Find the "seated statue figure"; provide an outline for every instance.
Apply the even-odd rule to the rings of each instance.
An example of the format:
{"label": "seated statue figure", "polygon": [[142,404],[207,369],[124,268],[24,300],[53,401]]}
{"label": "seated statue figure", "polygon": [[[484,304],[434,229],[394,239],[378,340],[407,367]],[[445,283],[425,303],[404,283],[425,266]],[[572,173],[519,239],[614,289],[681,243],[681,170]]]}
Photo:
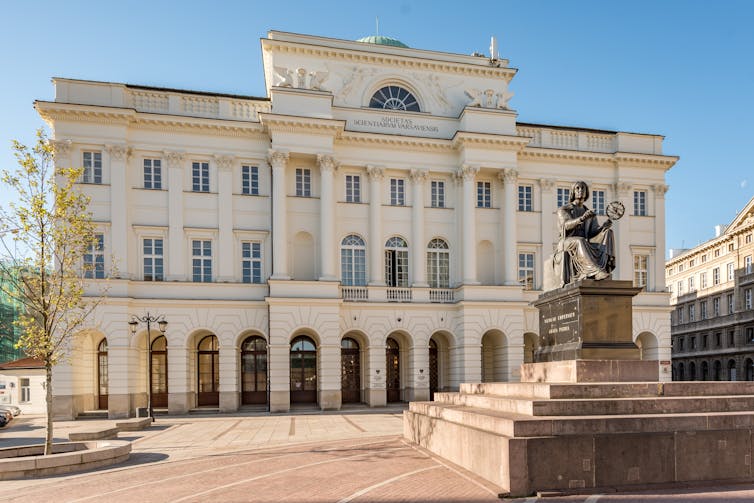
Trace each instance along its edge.
{"label": "seated statue figure", "polygon": [[560,232],[557,248],[552,258],[546,264],[544,291],[559,288],[582,279],[591,279],[600,280],[609,278],[615,267],[614,241],[610,218],[600,225],[594,211],[585,206],[584,202],[589,199],[589,188],[585,182],[579,181],[573,184],[569,203],[556,210]]}

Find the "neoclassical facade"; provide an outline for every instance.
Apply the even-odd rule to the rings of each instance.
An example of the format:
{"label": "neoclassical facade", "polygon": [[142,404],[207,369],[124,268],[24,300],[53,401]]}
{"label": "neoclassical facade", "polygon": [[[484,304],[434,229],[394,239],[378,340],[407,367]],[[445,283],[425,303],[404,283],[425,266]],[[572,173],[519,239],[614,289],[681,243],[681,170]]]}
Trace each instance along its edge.
{"label": "neoclassical facade", "polygon": [[752,263],[754,255],[754,197],[731,223],[719,232],[715,238],[671,258],[666,264],[666,276],[671,294],[671,306],[675,309],[671,318],[673,380],[754,381],[754,267]]}
{"label": "neoclassical facade", "polygon": [[[71,357],[55,369],[55,415],[70,418],[87,409],[106,409],[111,417],[129,416],[146,403],[148,385],[154,406],[178,414],[203,406],[228,411],[254,405],[282,412],[297,404],[335,410],[350,402],[378,406],[391,402],[429,399],[434,391],[455,389],[463,382],[519,379],[519,365],[530,358],[538,339],[537,312],[530,304],[541,292],[543,264],[557,239],[555,209],[567,199],[573,181],[588,180],[595,210],[603,214],[607,202],[620,200],[627,214],[614,225],[618,255],[615,279],[632,279],[646,288],[635,300],[633,331],[646,359],[670,359],[670,309],[664,279],[665,173],[678,159],[662,154],[662,136],[517,122],[508,86],[517,71],[496,55],[469,56],[414,49],[384,37],[350,41],[272,31],[261,41],[267,97],[250,97],[56,78],[54,102],[36,102],[36,108],[53,130],[57,163],[84,165],[80,188],[88,194],[102,240],[89,253],[93,289],[106,280],[110,291],[86,329],[71,343]],[[164,335],[155,327],[130,334],[130,317],[161,314],[169,323]]]}

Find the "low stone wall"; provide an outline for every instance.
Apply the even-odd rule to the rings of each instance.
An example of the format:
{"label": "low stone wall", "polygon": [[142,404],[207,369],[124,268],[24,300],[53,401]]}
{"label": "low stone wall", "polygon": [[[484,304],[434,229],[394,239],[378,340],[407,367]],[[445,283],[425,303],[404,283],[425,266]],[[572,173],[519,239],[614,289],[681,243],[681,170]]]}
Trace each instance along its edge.
{"label": "low stone wall", "polygon": [[44,445],[22,446],[0,449],[0,480],[4,480],[37,477],[62,474],[113,465],[128,460],[131,450],[131,443],[126,441],[112,440],[105,441],[60,443],[53,445],[53,454],[44,457]]}

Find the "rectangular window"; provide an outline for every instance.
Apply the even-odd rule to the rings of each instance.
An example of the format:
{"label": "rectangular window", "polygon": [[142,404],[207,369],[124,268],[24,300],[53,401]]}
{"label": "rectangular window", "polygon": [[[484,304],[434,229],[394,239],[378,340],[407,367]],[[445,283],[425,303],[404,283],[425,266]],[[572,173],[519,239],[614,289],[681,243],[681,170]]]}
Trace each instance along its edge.
{"label": "rectangular window", "polygon": [[570,188],[557,188],[557,206],[558,208],[570,202]]}
{"label": "rectangular window", "polygon": [[706,263],[707,259],[707,255],[705,254],[701,256],[701,263]]}
{"label": "rectangular window", "polygon": [[529,290],[533,290],[535,285],[534,254],[532,253],[519,253],[518,258],[519,263],[518,272],[518,279],[520,284],[524,286],[524,289]]}
{"label": "rectangular window", "polygon": [[694,278],[694,276],[692,276],[687,279],[688,284],[688,291],[691,292],[695,291]]}
{"label": "rectangular window", "polygon": [[730,347],[734,346],[735,342],[735,338],[734,331],[732,331],[732,330],[728,332],[728,346]]}
{"label": "rectangular window", "polygon": [[311,170],[307,168],[296,168],[296,196],[301,197],[311,197]]}
{"label": "rectangular window", "polygon": [[696,338],[695,336],[691,336],[690,339],[690,349],[696,349]]}
{"label": "rectangular window", "polygon": [[684,350],[684,343],[685,341],[683,337],[682,337],[678,339],[679,343],[679,349],[680,351]]}
{"label": "rectangular window", "polygon": [[715,334],[715,343],[716,347],[721,347],[722,344],[721,343],[722,333],[718,332],[716,333]]}
{"label": "rectangular window", "polygon": [[752,241],[752,234],[749,234],[745,236],[745,242],[746,244],[750,244]]}
{"label": "rectangular window", "polygon": [[212,244],[210,240],[192,240],[192,278],[194,282],[212,282]]}
{"label": "rectangular window", "polygon": [[719,267],[713,269],[713,285],[719,285],[720,283],[720,271]]}
{"label": "rectangular window", "polygon": [[700,319],[702,320],[706,320],[707,318],[707,301],[705,300],[700,302]]}
{"label": "rectangular window", "polygon": [[262,269],[261,246],[261,242],[242,242],[242,279],[243,283],[253,283],[258,284],[262,283]]}
{"label": "rectangular window", "polygon": [[88,245],[86,252],[83,256],[84,273],[84,277],[88,279],[105,279],[104,256],[104,234],[95,234],[95,242]]}
{"label": "rectangular window", "polygon": [[592,193],[592,208],[595,213],[599,215],[605,215],[605,190],[593,190]]}
{"label": "rectangular window", "polygon": [[491,182],[485,181],[477,181],[477,207],[482,208],[491,208]]}
{"label": "rectangular window", "polygon": [[192,162],[192,192],[209,192],[209,163],[205,162]]}
{"label": "rectangular window", "polygon": [[696,305],[692,304],[688,306],[689,316],[689,322],[694,322],[695,320],[695,306]]}
{"label": "rectangular window", "polygon": [[634,255],[634,287],[642,287],[646,288],[648,279],[648,255]]}
{"label": "rectangular window", "polygon": [[720,249],[716,249],[715,251],[714,249],[714,257],[719,257],[720,255]]}
{"label": "rectangular window", "polygon": [[677,319],[679,324],[685,323],[684,322],[684,310],[683,306],[679,306],[677,310]]}
{"label": "rectangular window", "polygon": [[754,342],[754,328],[750,327],[747,327],[746,330],[746,339],[749,343]]}
{"label": "rectangular window", "polygon": [[744,309],[747,310],[751,310],[752,308],[752,290],[753,289],[749,288],[744,291]]}
{"label": "rectangular window", "polygon": [[20,378],[20,400],[19,398],[20,403],[27,403],[31,401],[30,390],[30,378]]}
{"label": "rectangular window", "polygon": [[717,297],[713,299],[713,316],[717,317],[720,316],[720,299],[721,298]]}
{"label": "rectangular window", "polygon": [[528,185],[519,185],[518,188],[518,211],[524,211],[529,212],[533,211],[532,196],[532,186]]}
{"label": "rectangular window", "polygon": [[706,272],[702,272],[701,274],[700,272],[700,289],[706,289],[707,287],[707,281]]}
{"label": "rectangular window", "polygon": [[647,216],[647,207],[646,205],[647,195],[646,191],[634,191],[633,195],[634,201],[634,215],[639,216]]}
{"label": "rectangular window", "polygon": [[82,183],[102,184],[102,156],[101,152],[87,151],[83,151],[83,166]]}
{"label": "rectangular window", "polygon": [[155,189],[157,190],[162,189],[162,182],[161,159],[143,159],[143,167],[144,189]]}
{"label": "rectangular window", "polygon": [[733,314],[734,312],[734,298],[733,294],[727,294],[727,298],[728,314]]}
{"label": "rectangular window", "polygon": [[164,281],[164,256],[163,239],[145,238],[143,241],[143,267],[144,281]]}
{"label": "rectangular window", "polygon": [[394,206],[405,206],[405,182],[403,179],[399,179],[392,178],[390,181],[390,204]]}
{"label": "rectangular window", "polygon": [[695,263],[695,259],[690,259],[689,262],[689,268],[694,267]]}
{"label": "rectangular window", "polygon": [[704,334],[702,337],[702,348],[708,348],[709,344],[708,343],[708,334]]}
{"label": "rectangular window", "polygon": [[351,203],[361,203],[360,175],[346,175],[345,178],[346,202]]}
{"label": "rectangular window", "polygon": [[436,208],[445,208],[445,185],[444,181],[432,180],[431,183],[431,207]]}
{"label": "rectangular window", "polygon": [[242,183],[241,186],[241,193],[245,195],[259,195],[259,171],[257,166],[242,165],[241,170]]}
{"label": "rectangular window", "polygon": [[684,265],[683,264],[679,264],[678,267],[678,271],[679,273],[683,272],[684,268]]}
{"label": "rectangular window", "polygon": [[683,294],[683,283],[682,281],[678,281],[677,284],[677,295],[679,296]]}
{"label": "rectangular window", "polygon": [[734,265],[733,263],[729,263],[728,265],[727,263],[727,281],[733,281],[734,279]]}
{"label": "rectangular window", "polygon": [[745,274],[750,274],[752,271],[752,257],[751,255],[744,257],[744,268]]}

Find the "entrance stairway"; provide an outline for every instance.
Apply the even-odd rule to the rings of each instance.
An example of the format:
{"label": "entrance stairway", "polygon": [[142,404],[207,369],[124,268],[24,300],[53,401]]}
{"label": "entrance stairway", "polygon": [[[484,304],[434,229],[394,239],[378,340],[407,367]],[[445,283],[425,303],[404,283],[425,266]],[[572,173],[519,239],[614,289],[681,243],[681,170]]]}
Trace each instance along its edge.
{"label": "entrance stairway", "polygon": [[498,485],[502,493],[518,497],[540,492],[588,492],[706,481],[750,481],[754,479],[751,461],[754,426],[754,382],[718,382],[554,383],[523,382],[509,383],[462,384],[458,393],[435,393],[435,402],[412,402],[404,417],[404,437]]}

